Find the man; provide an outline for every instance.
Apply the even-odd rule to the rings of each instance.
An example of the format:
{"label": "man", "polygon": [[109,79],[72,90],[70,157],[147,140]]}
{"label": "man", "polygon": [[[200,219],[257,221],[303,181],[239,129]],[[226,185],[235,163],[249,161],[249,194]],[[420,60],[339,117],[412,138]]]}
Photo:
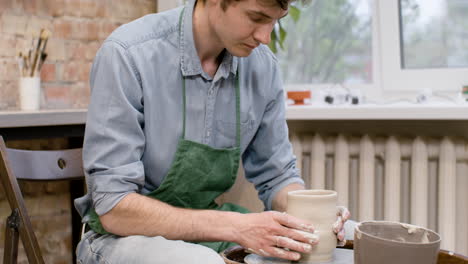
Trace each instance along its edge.
{"label": "man", "polygon": [[[221,251],[234,242],[258,254],[292,260],[300,259],[300,252],[307,253],[319,240],[296,230],[313,232],[313,224],[280,212],[286,211],[286,192],[305,188],[295,166],[295,160],[288,140],[283,89],[276,60],[266,46],[276,21],[287,14],[288,0],[192,0],[187,6],[159,14],[146,16],[119,28],[107,39],[97,54],[91,73],[92,94],[88,116],[83,153],[89,193],[75,202],[89,230],[85,235],[76,250],[80,263],[224,263],[216,251]],[[215,198],[230,188],[235,181],[240,157],[242,158],[247,179],[255,185],[268,211],[254,214],[237,205],[227,204],[219,206],[213,202]],[[336,229],[339,239],[343,240],[343,223],[350,215],[345,208],[338,218]]]}

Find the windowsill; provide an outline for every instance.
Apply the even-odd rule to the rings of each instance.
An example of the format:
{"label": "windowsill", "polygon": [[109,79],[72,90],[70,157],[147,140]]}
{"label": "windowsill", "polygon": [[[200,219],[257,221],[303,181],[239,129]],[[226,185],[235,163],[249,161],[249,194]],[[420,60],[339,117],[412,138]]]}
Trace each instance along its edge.
{"label": "windowsill", "polygon": [[304,106],[288,106],[286,114],[287,120],[463,120],[468,121],[468,103],[464,104],[406,104],[384,105],[321,105],[314,106],[310,105]]}
{"label": "windowsill", "polygon": [[[286,114],[287,120],[348,120],[451,120],[468,121],[468,103],[463,105],[417,105],[413,104],[385,105],[360,105],[356,106],[346,105],[294,106],[288,106]],[[55,110],[21,111],[0,111],[0,128],[68,125],[85,124],[87,111],[86,109],[59,109]]]}

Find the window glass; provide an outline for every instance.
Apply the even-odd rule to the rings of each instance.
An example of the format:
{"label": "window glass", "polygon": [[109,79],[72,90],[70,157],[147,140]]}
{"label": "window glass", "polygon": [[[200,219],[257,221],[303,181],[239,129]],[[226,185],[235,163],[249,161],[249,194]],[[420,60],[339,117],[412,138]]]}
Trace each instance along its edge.
{"label": "window glass", "polygon": [[468,0],[400,0],[401,33],[402,45],[402,67],[407,69],[426,68],[443,68],[468,67]]}
{"label": "window glass", "polygon": [[296,23],[290,15],[280,21],[287,33],[283,49],[277,53],[285,84],[356,83],[372,83],[372,31],[371,18],[372,14],[369,0],[314,0],[308,5],[294,4],[301,9],[301,16]]}

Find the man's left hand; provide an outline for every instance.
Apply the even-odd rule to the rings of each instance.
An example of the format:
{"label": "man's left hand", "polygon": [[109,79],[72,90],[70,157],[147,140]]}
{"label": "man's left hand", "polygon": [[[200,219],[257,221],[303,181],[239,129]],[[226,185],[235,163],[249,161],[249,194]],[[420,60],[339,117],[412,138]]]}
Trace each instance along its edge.
{"label": "man's left hand", "polygon": [[338,246],[344,246],[346,242],[345,237],[344,223],[350,218],[350,213],[348,209],[346,207],[342,206],[338,206],[337,209],[337,220],[334,224],[333,227],[333,231],[336,233],[338,241]]}

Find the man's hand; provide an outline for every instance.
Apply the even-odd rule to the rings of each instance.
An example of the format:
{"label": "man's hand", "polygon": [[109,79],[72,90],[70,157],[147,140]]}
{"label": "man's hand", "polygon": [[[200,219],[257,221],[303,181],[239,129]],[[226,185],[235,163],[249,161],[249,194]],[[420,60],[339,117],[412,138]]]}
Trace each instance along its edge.
{"label": "man's hand", "polygon": [[350,218],[350,213],[348,209],[346,207],[342,206],[338,206],[337,209],[337,220],[334,224],[333,226],[333,230],[337,235],[338,242],[338,246],[344,246],[346,242],[345,237],[344,223]]}
{"label": "man's hand", "polygon": [[312,250],[312,246],[318,244],[318,237],[313,234],[314,230],[312,224],[287,214],[274,211],[267,211],[269,212],[255,213],[242,215],[239,222],[236,222],[234,228],[238,231],[237,238],[235,242],[246,248],[252,252],[264,256],[276,257],[291,260],[298,260],[302,256],[297,252],[308,253]]}

